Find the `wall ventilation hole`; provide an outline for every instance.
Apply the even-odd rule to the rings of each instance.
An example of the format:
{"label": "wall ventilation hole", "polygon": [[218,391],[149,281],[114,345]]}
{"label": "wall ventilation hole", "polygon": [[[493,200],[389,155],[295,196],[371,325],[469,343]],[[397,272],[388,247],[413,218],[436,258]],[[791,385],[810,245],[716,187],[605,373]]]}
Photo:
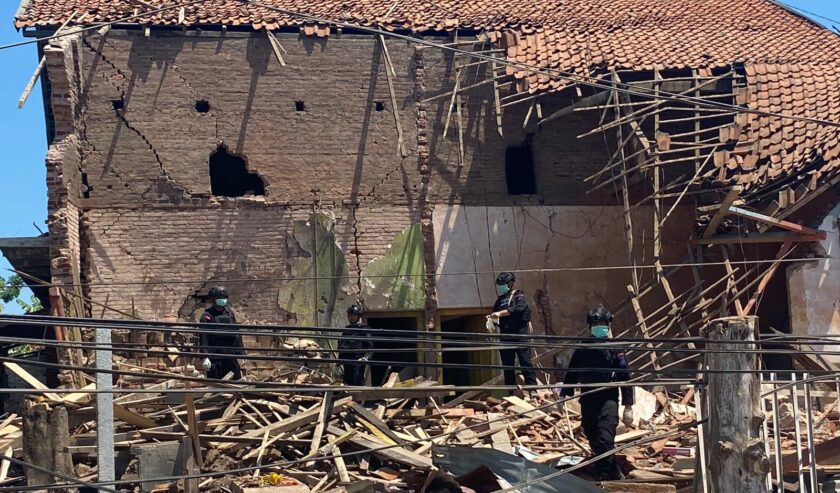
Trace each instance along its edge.
{"label": "wall ventilation hole", "polygon": [[306,111],[306,107],[304,101],[300,100],[296,100],[298,101],[295,101],[295,108],[297,112],[301,112]]}
{"label": "wall ventilation hole", "polygon": [[249,195],[265,195],[265,184],[263,180],[257,173],[249,172],[246,161],[243,157],[231,154],[223,143],[209,158],[209,167],[211,186],[211,192],[213,196],[239,197]]}
{"label": "wall ventilation hole", "polygon": [[385,107],[385,103],[382,101],[376,101],[375,104],[375,109],[377,112],[381,112],[384,111]]}
{"label": "wall ventilation hole", "polygon": [[208,101],[204,100],[199,100],[195,102],[195,108],[198,113],[208,113],[210,109],[210,105]]}

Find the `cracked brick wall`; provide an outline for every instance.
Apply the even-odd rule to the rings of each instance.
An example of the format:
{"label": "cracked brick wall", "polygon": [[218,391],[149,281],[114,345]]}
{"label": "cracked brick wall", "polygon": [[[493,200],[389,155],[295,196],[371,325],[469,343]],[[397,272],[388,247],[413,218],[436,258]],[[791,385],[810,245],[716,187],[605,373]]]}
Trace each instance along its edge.
{"label": "cracked brick wall", "polygon": [[[66,135],[66,155],[55,170],[72,175],[72,184],[64,178],[63,191],[81,210],[81,226],[74,231],[80,277],[92,283],[84,292],[96,302],[146,318],[175,320],[193,317],[207,288],[223,279],[231,292],[232,304],[243,322],[294,322],[302,318],[288,311],[290,292],[296,267],[317,255],[303,248],[293,232],[318,212],[331,217],[336,247],[344,253],[351,281],[339,301],[346,304],[358,293],[358,276],[370,263],[385,255],[395,238],[414,224],[423,226],[426,273],[436,264],[432,211],[455,204],[476,206],[618,204],[606,190],[588,195],[582,178],[598,170],[608,158],[602,135],[580,139],[576,136],[594,127],[599,114],[578,113],[539,132],[533,140],[538,193],[532,196],[508,196],[504,171],[505,147],[522,143],[527,103],[505,109],[503,137],[497,132],[491,85],[484,84],[462,97],[464,162],[457,160],[458,131],[454,120],[445,140],[441,138],[449,98],[422,104],[422,98],[452,90],[455,60],[433,49],[418,50],[404,42],[388,41],[388,50],[395,66],[394,87],[408,158],[398,156],[397,133],[381,47],[372,37],[346,35],[322,40],[288,34],[280,36],[287,67],[277,63],[264,34],[154,32],[147,38],[139,32],[113,31],[104,37],[92,35],[63,46],[55,56],[65,72],[67,91],[56,85],[50,68],[57,136]],[[264,197],[211,198],[208,159],[221,144],[246,161],[249,171],[259,174],[267,186]],[[565,96],[545,97],[541,110],[545,116],[568,102]],[[427,323],[434,323],[436,299],[425,307]],[[480,72],[465,74],[464,85],[485,76]],[[196,111],[197,100],[210,103],[207,112]],[[426,276],[426,291],[434,291],[434,275]],[[67,112],[56,96],[69,94]],[[303,101],[306,110],[299,112],[295,101]],[[63,210],[51,202],[51,215]],[[612,240],[623,246],[620,235]]]}

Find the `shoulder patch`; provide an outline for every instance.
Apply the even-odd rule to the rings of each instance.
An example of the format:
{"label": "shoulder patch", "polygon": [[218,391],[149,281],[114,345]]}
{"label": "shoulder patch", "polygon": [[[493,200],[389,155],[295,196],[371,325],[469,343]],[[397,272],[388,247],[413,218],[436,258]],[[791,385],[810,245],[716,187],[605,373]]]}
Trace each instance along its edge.
{"label": "shoulder patch", "polygon": [[212,317],[208,314],[206,313],[205,312],[201,318],[201,320],[205,322],[209,322],[212,321]]}

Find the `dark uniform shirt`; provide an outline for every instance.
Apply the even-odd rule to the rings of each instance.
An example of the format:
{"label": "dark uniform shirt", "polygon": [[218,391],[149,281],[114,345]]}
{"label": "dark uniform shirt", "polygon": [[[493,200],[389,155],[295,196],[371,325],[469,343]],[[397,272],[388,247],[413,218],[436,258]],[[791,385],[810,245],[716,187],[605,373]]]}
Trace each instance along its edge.
{"label": "dark uniform shirt", "polygon": [[201,346],[207,346],[214,347],[212,352],[238,354],[242,344],[240,336],[226,333],[222,334],[214,334],[213,331],[226,332],[237,330],[235,316],[229,309],[223,308],[221,312],[217,311],[216,307],[212,307],[205,310],[200,319],[201,323],[210,324],[230,324],[232,327],[207,327],[202,329],[209,331],[201,334]]}
{"label": "dark uniform shirt", "polygon": [[500,332],[514,334],[527,333],[529,323],[531,319],[531,313],[524,292],[517,290],[499,296],[494,304],[493,311],[496,312],[506,310],[510,311],[510,316],[500,318],[499,321]]}
{"label": "dark uniform shirt", "polygon": [[373,343],[370,338],[370,334],[369,327],[360,323],[348,324],[342,333],[341,338],[338,343],[339,355],[341,359],[359,359],[365,356],[373,347]]}
{"label": "dark uniform shirt", "polygon": [[[562,395],[573,396],[576,384],[589,384],[627,381],[629,377],[628,367],[626,357],[623,351],[601,348],[578,348],[574,352],[568,369],[591,369],[591,371],[571,371],[566,373],[563,386]],[[590,400],[613,400],[618,401],[618,388],[610,387],[581,397],[581,401]],[[634,403],[634,392],[632,386],[622,386],[621,391],[622,404],[631,407]],[[587,392],[594,389],[590,387],[582,388],[582,392]]]}

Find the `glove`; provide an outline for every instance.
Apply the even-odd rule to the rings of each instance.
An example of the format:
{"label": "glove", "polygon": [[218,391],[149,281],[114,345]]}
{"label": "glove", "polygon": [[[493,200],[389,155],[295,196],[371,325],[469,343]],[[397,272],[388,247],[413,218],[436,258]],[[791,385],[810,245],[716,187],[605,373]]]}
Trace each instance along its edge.
{"label": "glove", "polygon": [[492,319],[488,316],[486,321],[486,325],[485,327],[488,333],[493,333],[497,332],[497,328],[496,324],[493,319]]}
{"label": "glove", "polygon": [[205,372],[209,372],[211,370],[212,366],[211,362],[209,358],[205,358],[202,362],[202,367]]}
{"label": "glove", "polygon": [[365,362],[369,360],[370,359],[366,356],[360,357],[358,361],[363,362]]}
{"label": "glove", "polygon": [[626,427],[631,427],[633,423],[634,414],[633,416],[633,409],[630,407],[625,407],[623,414],[622,420]]}

